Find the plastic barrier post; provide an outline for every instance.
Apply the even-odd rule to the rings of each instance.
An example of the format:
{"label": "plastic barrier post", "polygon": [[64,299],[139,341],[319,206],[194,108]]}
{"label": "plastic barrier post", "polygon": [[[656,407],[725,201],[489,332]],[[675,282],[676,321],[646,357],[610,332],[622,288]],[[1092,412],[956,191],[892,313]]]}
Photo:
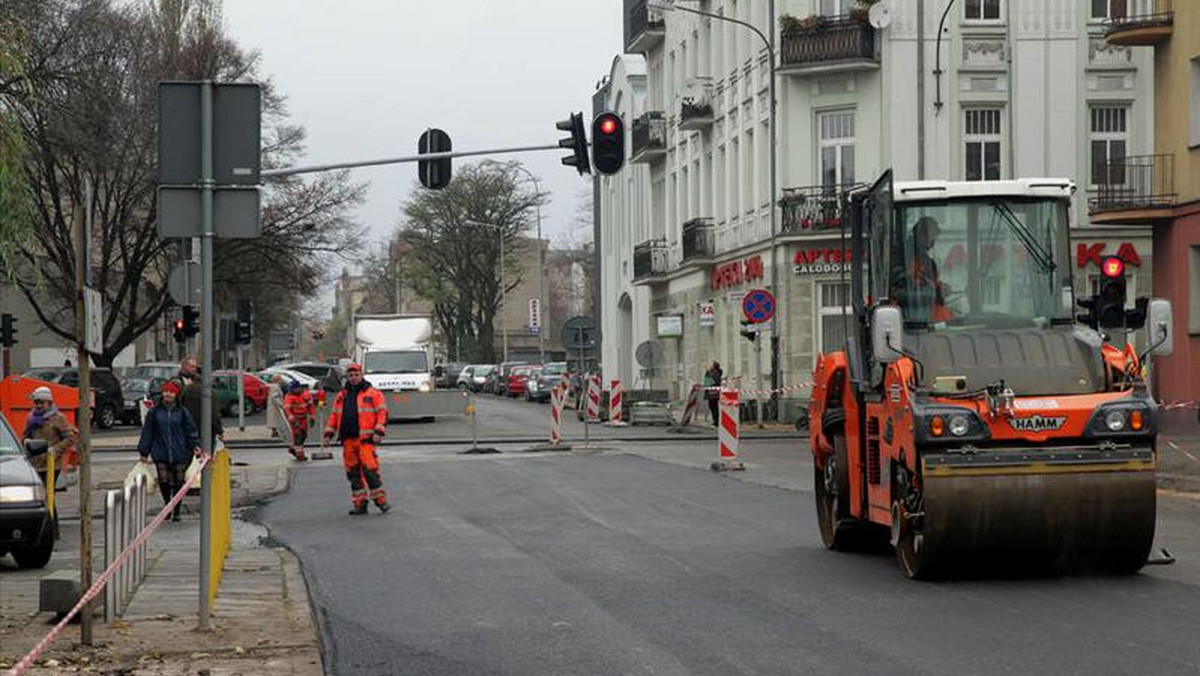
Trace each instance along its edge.
{"label": "plastic barrier post", "polygon": [[718,434],[719,446],[719,459],[712,463],[711,470],[716,471],[745,470],[744,464],[738,459],[740,434],[739,419],[739,391],[731,389],[722,389],[720,393],[719,407],[720,415],[720,425]]}

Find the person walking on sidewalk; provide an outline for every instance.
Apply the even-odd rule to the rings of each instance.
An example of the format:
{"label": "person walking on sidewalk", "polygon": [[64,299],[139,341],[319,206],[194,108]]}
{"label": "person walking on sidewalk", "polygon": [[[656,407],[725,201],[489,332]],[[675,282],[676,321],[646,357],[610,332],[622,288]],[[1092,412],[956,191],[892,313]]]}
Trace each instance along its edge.
{"label": "person walking on sidewalk", "polygon": [[287,392],[282,374],[275,373],[271,376],[268,388],[268,397],[266,407],[267,414],[266,423],[271,430],[271,436],[283,439],[289,438],[283,433],[288,420],[284,403]]}
{"label": "person walking on sidewalk", "polygon": [[336,437],[343,447],[343,463],[352,491],[352,504],[351,515],[361,515],[367,512],[368,499],[374,501],[380,511],[386,513],[390,508],[382,483],[376,447],[385,433],[388,413],[384,396],[363,378],[363,370],[361,364],[353,363],[347,367],[347,384],[337,394],[324,431],[324,439],[328,441]]}
{"label": "person walking on sidewalk", "polygon": [[[162,386],[161,402],[148,413],[138,445],[138,451],[143,462],[154,461],[156,467],[158,484],[165,504],[169,503],[176,493],[184,488],[186,470],[193,456],[200,455],[200,440],[198,430],[191,413],[179,402],[180,388],[176,381],[166,381]],[[174,509],[172,521],[180,521],[180,502]]]}
{"label": "person walking on sidewalk", "polygon": [[[64,471],[62,460],[66,451],[75,445],[79,437],[79,432],[58,409],[54,403],[52,390],[48,387],[42,386],[35,389],[30,396],[33,408],[22,435],[23,439],[44,439],[48,445],[48,452],[31,458],[31,462],[38,474],[43,485],[47,484],[48,466],[47,455],[53,454],[57,471]],[[54,490],[54,486],[47,486],[47,491]]]}
{"label": "person walking on sidewalk", "polygon": [[289,423],[292,442],[289,452],[296,460],[302,461],[306,459],[304,448],[310,424],[315,421],[316,408],[311,394],[302,384],[296,381],[292,381],[289,386],[289,393],[284,399],[284,407]]}
{"label": "person walking on sidewalk", "polygon": [[[190,355],[181,360],[180,370],[173,380],[179,389],[177,400],[189,413],[198,429],[201,420],[202,400],[202,385],[200,371],[195,357]],[[213,399],[211,427],[215,448],[217,439],[224,441],[224,431],[220,413]]]}
{"label": "person walking on sidewalk", "polygon": [[723,379],[723,372],[718,362],[714,361],[704,375],[703,382],[705,393],[714,426],[719,426],[719,408],[720,390]]}

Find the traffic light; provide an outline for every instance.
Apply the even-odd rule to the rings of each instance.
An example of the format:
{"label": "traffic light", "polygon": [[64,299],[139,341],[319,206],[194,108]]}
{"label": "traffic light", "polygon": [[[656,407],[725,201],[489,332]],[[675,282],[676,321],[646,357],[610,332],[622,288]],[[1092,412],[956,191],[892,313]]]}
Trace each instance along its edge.
{"label": "traffic light", "polygon": [[252,326],[250,321],[237,321],[235,325],[235,342],[239,345],[246,345],[252,343]]}
{"label": "traffic light", "polygon": [[[437,190],[445,187],[451,181],[452,165],[450,157],[443,159],[418,161],[418,171],[420,181],[425,188]],[[418,150],[419,154],[450,152],[452,148],[451,138],[442,130],[438,129],[428,129],[419,137]]]}
{"label": "traffic light", "polygon": [[174,326],[173,337],[176,342],[181,344],[187,342],[187,335],[185,332],[185,323],[183,319],[178,319],[174,321]]}
{"label": "traffic light", "polygon": [[747,319],[741,319],[741,328],[740,332],[742,336],[752,342],[754,342],[758,336],[758,332],[753,329],[755,323]]}
{"label": "traffic light", "polygon": [[569,166],[574,166],[581,175],[590,173],[590,166],[588,154],[588,145],[583,120],[581,113],[572,113],[568,119],[556,123],[556,129],[569,132],[572,136],[559,140],[559,147],[571,149],[574,154],[561,158],[562,164]]}
{"label": "traffic light", "polygon": [[16,318],[9,313],[5,313],[0,316],[0,343],[3,347],[10,348],[17,343],[15,336],[17,330],[15,326],[16,322]]}
{"label": "traffic light", "polygon": [[189,304],[182,307],[182,323],[181,330],[186,337],[193,337],[200,331],[199,318],[199,313],[197,309]]}
{"label": "traffic light", "polygon": [[1113,255],[1104,259],[1101,264],[1102,275],[1100,279],[1098,293],[1095,298],[1093,310],[1098,328],[1119,328],[1125,326],[1126,312],[1125,308],[1126,298],[1125,262],[1120,258]]}
{"label": "traffic light", "polygon": [[607,175],[615,173],[623,167],[625,152],[623,120],[615,113],[611,112],[604,112],[595,117],[592,127],[592,161],[598,173]]}

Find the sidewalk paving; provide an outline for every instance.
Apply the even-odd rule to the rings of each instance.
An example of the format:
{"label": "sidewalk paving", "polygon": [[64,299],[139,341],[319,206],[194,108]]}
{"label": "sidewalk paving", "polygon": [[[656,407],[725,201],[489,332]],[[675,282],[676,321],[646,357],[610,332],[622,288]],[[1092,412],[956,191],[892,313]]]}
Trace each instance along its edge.
{"label": "sidewalk paving", "polygon": [[[213,610],[210,632],[198,631],[199,538],[198,497],[186,498],[188,512],[180,523],[164,522],[149,540],[147,575],[121,618],[109,625],[102,621],[102,597],[95,603],[94,646],[80,647],[78,624],[69,625],[28,673],[221,674],[319,674],[323,672],[317,634],[299,562],[288,550],[264,544],[267,531],[234,515],[232,543]],[[53,614],[38,612],[38,580],[55,570],[79,570],[78,490],[59,494],[62,532],[52,562],[43,570],[17,570],[9,557],[0,558],[0,668],[9,668],[57,624]],[[287,465],[233,466],[235,504],[250,504],[287,489]],[[124,463],[96,463],[93,472],[95,486],[119,485],[130,466]],[[103,514],[93,505],[94,576],[103,569]],[[161,508],[159,497],[150,499],[154,512]],[[97,488],[93,500],[103,501],[103,490]]]}

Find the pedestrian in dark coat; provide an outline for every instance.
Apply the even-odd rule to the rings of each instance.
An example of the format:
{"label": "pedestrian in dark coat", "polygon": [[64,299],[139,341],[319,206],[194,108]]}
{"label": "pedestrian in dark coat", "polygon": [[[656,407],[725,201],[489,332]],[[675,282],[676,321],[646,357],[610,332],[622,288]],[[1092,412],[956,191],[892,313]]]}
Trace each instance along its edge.
{"label": "pedestrian in dark coat", "polygon": [[[137,448],[143,462],[155,461],[159,488],[165,503],[169,503],[176,493],[184,488],[186,470],[193,457],[200,454],[200,439],[196,424],[190,413],[178,400],[181,388],[173,381],[167,381],[162,386],[162,401],[148,413]],[[180,520],[180,507],[177,503],[172,518],[175,522]]]}
{"label": "pedestrian in dark coat", "polygon": [[704,378],[705,396],[707,400],[714,426],[719,426],[719,408],[720,390],[723,379],[723,372],[718,362],[714,361],[705,373]]}

